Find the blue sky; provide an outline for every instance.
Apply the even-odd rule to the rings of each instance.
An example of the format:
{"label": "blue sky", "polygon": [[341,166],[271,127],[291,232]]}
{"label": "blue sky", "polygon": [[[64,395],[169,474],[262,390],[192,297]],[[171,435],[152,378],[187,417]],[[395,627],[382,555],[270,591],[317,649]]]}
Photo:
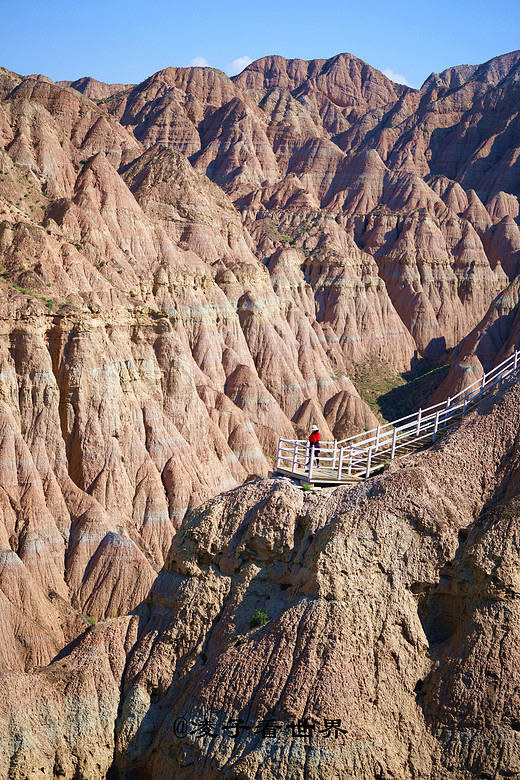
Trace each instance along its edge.
{"label": "blue sky", "polygon": [[341,2],[326,3],[265,0],[261,3],[190,1],[183,3],[161,0],[145,3],[134,0],[90,0],[82,3],[59,0],[26,0],[23,4],[9,3],[2,9],[3,37],[0,64],[20,74],[42,73],[55,80],[74,79],[87,75],[108,82],[135,83],[169,65],[208,64],[232,74],[250,61],[269,54],[279,54],[288,58],[328,58],[340,52],[349,52],[390,75],[418,87],[432,71],[440,71],[452,65],[482,63],[494,56],[520,48],[520,3],[516,0],[493,3],[482,0],[438,0],[434,6],[409,0]]}

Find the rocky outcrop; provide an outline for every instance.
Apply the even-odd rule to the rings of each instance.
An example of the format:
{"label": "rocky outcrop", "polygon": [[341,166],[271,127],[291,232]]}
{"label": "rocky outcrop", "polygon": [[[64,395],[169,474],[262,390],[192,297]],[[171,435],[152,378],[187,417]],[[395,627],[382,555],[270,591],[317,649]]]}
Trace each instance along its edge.
{"label": "rocky outcrop", "polygon": [[518,80],[520,76],[520,50],[496,57],[481,65],[462,65],[449,68],[439,74],[433,73],[426,80],[421,88],[424,92],[436,88],[458,88],[469,80],[477,81],[496,86],[506,80]]}
{"label": "rocky outcrop", "polygon": [[[518,190],[515,174],[517,52],[478,67],[462,66],[425,83],[421,93],[396,84],[349,54],[310,62],[272,57],[261,58],[231,80],[213,69],[166,69],[109,104],[108,109],[148,145],[160,140],[190,156],[191,163],[224,188],[238,206],[259,253],[274,260],[287,241],[311,253],[316,248],[311,228],[324,213],[333,219],[319,222],[322,247],[328,244],[339,255],[346,253],[345,233],[350,241],[349,258],[354,254],[353,245],[373,255],[396,312],[412,336],[419,353],[429,359],[439,359],[477,325],[494,298],[506,285],[504,272],[511,278],[516,274]],[[401,371],[410,360],[409,346],[401,335],[400,346],[367,348]],[[471,140],[476,126],[487,136],[477,150]],[[350,333],[345,342],[348,360],[364,359],[350,348]],[[506,124],[494,121],[500,106],[504,106]],[[390,312],[384,327],[396,333]],[[339,311],[326,314],[339,323],[343,315]],[[352,322],[359,329],[359,312]]]}
{"label": "rocky outcrop", "polygon": [[453,395],[476,381],[484,372],[488,372],[514,352],[520,343],[519,280],[516,279],[495,299],[484,317],[466,338],[462,340],[450,357],[450,369],[448,375],[436,392],[432,400],[436,402]]}
{"label": "rocky outcrop", "polygon": [[96,101],[104,99],[117,93],[129,90],[134,85],[114,84],[106,84],[90,77],[84,77],[73,81],[62,81],[56,82],[58,86],[69,87],[83,94],[87,97]]}
{"label": "rocky outcrop", "polygon": [[[104,777],[107,771],[189,774],[192,760],[207,777],[231,774],[279,776],[319,765],[312,744],[294,730],[305,716],[315,725],[339,718],[344,726],[323,729],[317,749],[327,757],[327,775],[373,777],[446,777],[461,770],[501,771],[500,741],[481,741],[470,751],[452,721],[478,728],[478,714],[468,712],[467,674],[483,683],[481,661],[469,670],[456,658],[466,639],[451,630],[461,603],[468,636],[487,616],[479,604],[495,585],[503,598],[514,592],[514,563],[506,561],[495,584],[476,579],[469,596],[460,572],[492,571],[488,550],[495,516],[481,514],[489,503],[501,528],[516,505],[498,503],[506,477],[515,484],[514,392],[489,414],[464,423],[467,448],[454,437],[408,470],[398,465],[368,487],[319,500],[282,483],[265,483],[280,436],[305,438],[316,421],[325,437],[345,437],[377,423],[348,376],[372,358],[404,373],[422,357],[452,361],[441,395],[463,388],[513,349],[518,340],[518,56],[514,53],[470,71],[460,68],[415,91],[396,84],[349,54],[310,62],[264,57],[233,80],[212,68],[167,68],[137,86],[101,85],[87,79],[61,87],[45,77],[0,72],[0,619],[5,639],[0,651],[7,693],[47,690],[51,710],[2,710],[13,738],[2,754],[5,772],[20,778],[28,765],[71,777]],[[173,742],[171,723],[186,713],[195,724],[218,711],[218,739],[192,734]],[[260,720],[280,715],[279,743],[262,742],[262,731],[223,728],[223,717]],[[488,720],[508,740],[514,704],[497,711],[490,693]],[[96,620],[104,621],[45,670],[58,653]],[[252,635],[249,622],[256,607],[272,618]],[[505,633],[512,629],[514,611],[495,615]],[[79,737],[69,711],[92,725]],[[504,560],[515,547],[496,537]],[[470,526],[477,546],[461,549]],[[493,677],[493,690],[514,699]],[[441,660],[450,671],[449,684],[441,678]]]}
{"label": "rocky outcrop", "polygon": [[[515,381],[497,393],[431,450],[394,462],[388,472],[357,488],[339,488],[328,494],[306,494],[283,480],[257,480],[216,498],[192,513],[175,537],[164,567],[136,616],[102,622],[47,668],[26,676],[12,673],[1,678],[6,692],[23,690],[26,702],[38,691],[46,691],[46,713],[3,706],[2,771],[17,780],[33,765],[69,778],[103,778],[109,767],[115,776],[242,777],[291,777],[304,772],[311,777],[413,777],[449,779],[512,773],[520,760],[515,732],[519,712],[515,692],[517,555],[515,525],[518,484],[518,417],[520,386]],[[87,729],[73,730],[78,718],[86,721]]]}
{"label": "rocky outcrop", "polygon": [[[486,694],[490,669],[484,660],[492,652],[494,626],[501,624],[505,642],[515,644],[514,597],[504,595],[513,588],[514,526],[506,519],[514,509],[514,487],[498,502],[502,484],[515,480],[518,436],[516,416],[520,395],[517,385],[468,421],[436,450],[394,465],[389,474],[358,490],[338,489],[328,498],[310,497],[280,483],[257,483],[217,499],[189,520],[174,542],[164,570],[151,592],[149,624],[130,659],[123,695],[126,703],[143,702],[144,719],[122,716],[118,722],[117,765],[120,770],[135,768],[151,776],[160,769],[183,775],[183,767],[194,761],[201,777],[218,777],[224,770],[234,775],[284,777],[306,766],[312,777],[323,771],[338,777],[351,777],[355,767],[362,778],[392,773],[397,777],[470,777],[475,768],[508,769],[517,761],[511,724],[516,716],[514,700],[499,706],[512,674],[513,658],[495,664],[497,697]],[[163,589],[173,594],[174,609],[163,641],[156,642],[148,659],[142,651],[157,628],[153,615],[163,601]],[[175,668],[163,676],[164,659],[181,641],[177,616],[189,609],[192,643],[184,644]],[[198,735],[174,736],[178,717],[196,725],[207,719],[214,737]],[[203,593],[211,591],[213,608],[208,627],[201,615]],[[265,627],[252,629],[248,623],[257,608],[271,617]],[[275,737],[263,736],[259,724],[273,718],[281,726]],[[467,728],[473,729],[481,750],[473,750],[464,738]],[[327,733],[326,720],[341,720],[342,733]],[[305,757],[308,751],[319,751],[321,770]],[[475,685],[480,708],[466,712]],[[500,759],[501,746],[507,738],[511,751]],[[497,606],[499,592],[511,606]],[[151,684],[157,687],[156,699],[148,699]],[[313,736],[301,736],[306,721]],[[496,728],[482,732],[491,721]]]}
{"label": "rocky outcrop", "polygon": [[[280,436],[308,435],[307,428],[316,421],[331,438],[323,412],[328,401],[339,396],[352,413],[348,430],[364,425],[371,416],[347,375],[350,351],[339,349],[333,326],[320,324],[323,317],[300,268],[295,271],[303,298],[282,287],[254,253],[253,241],[228,196],[176,151],[158,145],[146,150],[131,134],[89,99],[40,77],[20,80],[6,73],[1,127],[7,151],[1,151],[0,189],[5,207],[0,226],[1,271],[0,328],[1,425],[0,490],[4,496],[0,549],[4,559],[4,666],[17,670],[44,665],[90,621],[132,611],[145,597],[187,510],[240,483],[250,474],[267,476]],[[384,316],[377,314],[387,355],[392,351],[385,329]],[[400,359],[404,366],[413,346],[410,339]],[[371,276],[385,295],[372,260]],[[394,312],[394,324],[407,337]],[[341,425],[334,407],[333,426]],[[360,255],[353,243],[347,251]]]}

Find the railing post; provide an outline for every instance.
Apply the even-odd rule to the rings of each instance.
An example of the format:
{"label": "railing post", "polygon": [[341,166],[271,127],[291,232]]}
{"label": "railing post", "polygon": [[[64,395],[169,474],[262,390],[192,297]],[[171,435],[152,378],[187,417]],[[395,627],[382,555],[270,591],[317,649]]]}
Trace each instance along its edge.
{"label": "railing post", "polygon": [[309,481],[312,481],[314,463],[315,453],[315,448],[311,447],[310,451],[309,472]]}
{"label": "railing post", "polygon": [[334,441],[333,461],[332,467],[333,471],[336,467],[337,453],[337,440]]}
{"label": "railing post", "polygon": [[466,398],[464,401],[464,402],[462,414],[462,417],[464,417],[466,412],[467,400]]}
{"label": "railing post", "polygon": [[281,438],[279,438],[277,453],[276,464],[276,470],[277,472],[280,466],[281,454]]}
{"label": "railing post", "polygon": [[343,462],[344,448],[340,448],[339,455],[338,476],[338,480],[341,481]]}
{"label": "railing post", "polygon": [[516,370],[518,365],[518,351],[515,351],[514,360],[514,366],[513,370]]}
{"label": "railing post", "polygon": [[422,415],[422,409],[419,409],[418,414],[417,424],[416,435],[418,436],[420,432],[420,428]]}
{"label": "railing post", "polygon": [[295,441],[294,446],[293,452],[292,467],[292,473],[294,474],[296,470],[296,465],[299,445],[297,441]]}
{"label": "railing post", "polygon": [[448,427],[447,426],[447,422],[448,418],[447,412],[449,408],[451,401],[451,397],[447,397],[449,398],[446,401],[445,409],[444,422],[444,428]]}
{"label": "railing post", "polygon": [[367,466],[366,471],[366,478],[369,478],[370,474],[372,455],[372,446],[370,446],[368,450]]}
{"label": "railing post", "polygon": [[381,426],[379,423],[376,430],[375,450],[377,452],[379,447],[380,433]]}
{"label": "railing post", "polygon": [[349,448],[349,454],[348,471],[348,475],[351,475],[352,469],[352,457],[353,445],[351,444]]}
{"label": "railing post", "polygon": [[436,441],[439,424],[440,410],[438,410],[436,414],[434,427],[433,438],[433,442],[435,442]]}
{"label": "railing post", "polygon": [[481,392],[482,394],[485,386],[486,378],[486,374],[484,373],[482,377],[481,384]]}
{"label": "railing post", "polygon": [[394,459],[395,455],[396,444],[397,436],[397,428],[394,428],[392,440],[391,459],[392,460]]}

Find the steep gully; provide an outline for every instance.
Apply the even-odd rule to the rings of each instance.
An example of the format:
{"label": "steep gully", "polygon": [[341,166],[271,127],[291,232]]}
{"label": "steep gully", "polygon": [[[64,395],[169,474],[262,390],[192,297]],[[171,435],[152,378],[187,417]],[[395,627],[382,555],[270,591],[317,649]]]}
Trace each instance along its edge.
{"label": "steep gully", "polygon": [[[443,656],[454,676],[453,714],[440,681],[424,690],[437,723],[480,725],[461,699],[468,674],[478,691],[499,691],[482,705],[489,721],[500,725],[502,744],[476,737],[468,752],[457,730],[448,732],[455,769],[450,770],[428,731],[423,744],[406,734],[424,732],[408,694],[426,676],[425,641],[406,592],[359,576],[378,612],[362,627],[350,602],[342,619],[342,570],[328,572],[317,546],[290,554],[313,524],[324,522],[320,539],[341,550],[353,533],[339,505],[311,507],[317,517],[291,521],[295,496],[276,486],[246,486],[240,496],[266,491],[268,531],[260,511],[245,510],[233,493],[203,504],[254,474],[267,474],[278,436],[301,436],[314,420],[332,436],[345,437],[376,422],[347,376],[373,354],[396,371],[407,370],[417,353],[437,360],[450,347],[451,372],[438,392],[443,398],[463,388],[512,351],[518,339],[518,217],[516,149],[518,52],[475,70],[439,74],[419,92],[400,87],[349,54],[310,63],[271,58],[253,64],[233,82],[213,69],[166,69],[135,87],[100,90],[95,100],[40,77],[1,73],[1,343],[0,368],[2,455],[0,459],[2,667],[13,671],[5,680],[30,701],[35,678],[46,693],[50,719],[29,724],[22,709],[4,713],[14,745],[5,749],[6,770],[15,777],[34,761],[63,776],[101,777],[111,761],[122,673],[130,698],[117,727],[116,771],[149,771],[163,761],[181,775],[186,764],[160,711],[163,702],[193,696],[194,717],[208,705],[197,698],[201,678],[217,705],[234,673],[248,695],[258,691],[258,716],[268,711],[262,680],[281,692],[283,722],[305,715],[297,689],[303,679],[316,682],[306,701],[320,701],[346,676],[341,690],[373,690],[350,725],[353,738],[329,764],[349,777],[360,760],[365,776],[436,776],[490,763],[495,772],[516,760],[509,730],[515,713],[498,711],[500,696],[515,697],[495,682],[483,685],[478,666],[458,668],[456,651]],[[488,465],[440,463],[479,488],[471,512],[456,485],[415,485],[401,517],[415,519],[426,549],[409,548],[422,562],[413,588],[436,582],[437,569],[453,558],[455,525],[474,522],[490,484],[502,484],[501,461],[512,435],[497,411],[497,429],[505,438]],[[244,644],[251,669],[258,653],[266,668],[251,690],[239,646],[219,658],[233,625],[248,634],[241,594],[271,589],[255,572],[267,554],[275,583],[288,567],[283,594],[299,594],[280,622],[259,633],[260,646]],[[409,522],[397,524],[404,539],[390,545],[396,561],[381,561],[368,542],[394,533],[395,522],[376,526],[356,542],[360,570],[375,571],[397,583]],[[223,508],[211,545],[184,557],[170,541],[189,511],[195,539],[220,500]],[[230,746],[221,739],[214,751],[190,738],[185,754],[209,776],[230,765]],[[303,752],[295,746],[270,752],[274,776],[295,772]],[[51,667],[25,677],[20,672],[44,666],[95,617],[111,621],[91,631]],[[236,522],[251,526],[251,537],[232,563],[239,539],[229,540],[224,525],[236,499]],[[263,772],[264,760],[240,747],[233,772]],[[168,676],[173,663],[182,675],[201,672],[182,693]],[[472,565],[473,589],[490,565],[483,551]],[[318,558],[307,585],[297,572],[308,553]],[[439,527],[430,492],[442,496],[444,530]],[[398,623],[385,620],[384,604],[397,601]],[[75,720],[58,714],[70,708],[87,727],[78,737]],[[313,644],[305,621],[323,631],[323,643]],[[495,618],[511,632],[509,605]],[[212,627],[204,662],[199,653],[209,621]],[[370,658],[361,639],[377,628]],[[407,673],[410,635],[418,648]],[[270,518],[280,511],[289,524],[281,528]],[[238,713],[246,701],[232,685]],[[504,527],[504,559],[513,556]],[[352,658],[341,650],[353,633]],[[396,741],[376,736],[395,727]],[[156,758],[146,752],[158,733]],[[214,568],[216,555],[223,555],[221,574]],[[311,754],[306,766],[321,772]],[[480,613],[490,645],[492,632]],[[98,89],[86,80],[76,87]]]}
{"label": "steep gully", "polygon": [[[407,778],[513,776],[520,764],[517,735],[518,707],[514,676],[517,641],[518,548],[516,544],[519,384],[511,379],[431,450],[393,463],[388,472],[356,488],[341,488],[317,498],[278,480],[257,480],[217,497],[193,512],[175,537],[166,562],[147,599],[132,615],[101,622],[46,668],[33,671],[30,691],[21,673],[3,674],[4,690],[23,689],[25,697],[45,695],[46,713],[3,705],[12,720],[9,729],[20,736],[17,753],[6,765],[14,778],[23,776],[23,766],[38,766],[71,777],[120,777],[168,775],[178,777],[291,777],[298,773],[311,777]],[[266,610],[270,620],[258,629],[249,625],[256,608]],[[278,725],[275,735],[263,736],[258,724],[270,719]],[[334,719],[340,730],[333,735],[323,724]],[[79,732],[73,727],[79,717],[84,726]]]}

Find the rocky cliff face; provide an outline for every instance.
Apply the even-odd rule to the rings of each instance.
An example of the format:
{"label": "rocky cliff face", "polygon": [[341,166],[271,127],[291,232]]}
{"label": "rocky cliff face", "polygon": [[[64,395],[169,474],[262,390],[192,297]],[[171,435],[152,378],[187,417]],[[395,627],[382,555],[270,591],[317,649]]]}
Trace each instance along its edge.
{"label": "rocky cliff face", "polygon": [[[2,431],[0,486],[5,503],[1,533],[6,571],[16,570],[17,594],[14,598],[10,574],[1,579],[6,602],[6,666],[19,669],[44,664],[85,625],[85,616],[99,618],[128,612],[145,597],[187,509],[243,481],[250,474],[267,475],[280,436],[306,435],[310,423],[318,421],[327,439],[339,430],[343,436],[377,423],[347,376],[347,353],[337,346],[345,328],[342,299],[328,306],[339,322],[322,325],[311,289],[290,250],[272,260],[273,276],[254,252],[253,241],[228,197],[176,151],[161,147],[147,149],[91,100],[42,78],[21,79],[4,74],[0,189],[4,205],[0,230],[2,261],[0,284]],[[360,251],[354,246],[354,268],[361,267]],[[339,410],[349,408],[349,421],[342,420]]]}
{"label": "rocky cliff face", "polygon": [[[514,609],[499,611],[491,596],[513,605],[515,544],[508,518],[514,517],[517,400],[514,391],[486,416],[477,416],[437,451],[359,489],[316,500],[283,483],[265,483],[279,436],[304,437],[316,421],[324,438],[343,437],[378,423],[348,376],[374,358],[396,371],[407,371],[419,357],[450,362],[450,372],[438,394],[446,396],[473,380],[518,345],[518,83],[518,53],[432,76],[419,91],[401,87],[349,54],[310,62],[268,56],[232,79],[211,68],[167,68],[138,85],[103,85],[90,79],[59,83],[0,70],[0,534],[0,666],[5,672],[3,769],[16,779],[34,765],[58,776],[92,778],[118,773],[166,771],[187,778],[195,764],[205,776],[287,777],[307,769],[347,777],[458,777],[516,766],[515,703],[511,667],[491,657],[497,624],[514,660]],[[175,718],[188,718],[191,730],[211,716],[218,734],[176,734]],[[252,634],[248,622],[255,608],[267,611],[272,621]],[[272,743],[257,725],[273,715],[282,723]],[[29,721],[26,703],[36,690],[46,692],[46,713],[35,703]],[[302,717],[322,733],[316,743],[297,732]],[[70,645],[96,619],[107,621]],[[466,629],[456,632],[459,610]],[[258,480],[234,492],[249,476]]]}
{"label": "rocky cliff face", "polygon": [[[145,602],[132,615],[100,623],[46,668],[27,675],[3,674],[2,772],[21,779],[29,766],[68,778],[139,777],[255,778],[326,777],[458,779],[488,776],[514,777],[520,770],[516,682],[518,557],[515,520],[517,513],[520,387],[515,381],[490,399],[433,449],[393,463],[389,472],[357,488],[339,488],[328,494],[306,494],[282,480],[258,480],[220,496],[193,511],[175,537],[164,567]],[[45,713],[7,704],[16,689],[28,701],[45,694]],[[254,626],[255,609],[265,613],[265,625]]]}
{"label": "rocky cliff face", "polygon": [[[397,329],[385,299],[387,295],[420,354],[436,360],[456,344],[483,318],[490,303],[516,273],[518,234],[517,127],[518,51],[475,68],[465,66],[428,79],[420,92],[396,84],[351,55],[307,62],[270,56],[252,64],[232,80],[214,69],[168,69],[105,102],[106,108],[147,145],[160,141],[178,149],[231,196],[256,244],[256,253],[270,258],[287,243],[305,253],[299,264],[315,292],[337,275],[337,260],[351,261],[353,244],[376,261],[378,277],[384,281],[374,313],[385,325],[386,335],[371,322],[370,333],[381,334],[378,343],[361,343],[400,371],[410,362],[410,341]],[[362,357],[347,338],[346,358],[356,361]],[[358,283],[365,276],[354,270]]]}

